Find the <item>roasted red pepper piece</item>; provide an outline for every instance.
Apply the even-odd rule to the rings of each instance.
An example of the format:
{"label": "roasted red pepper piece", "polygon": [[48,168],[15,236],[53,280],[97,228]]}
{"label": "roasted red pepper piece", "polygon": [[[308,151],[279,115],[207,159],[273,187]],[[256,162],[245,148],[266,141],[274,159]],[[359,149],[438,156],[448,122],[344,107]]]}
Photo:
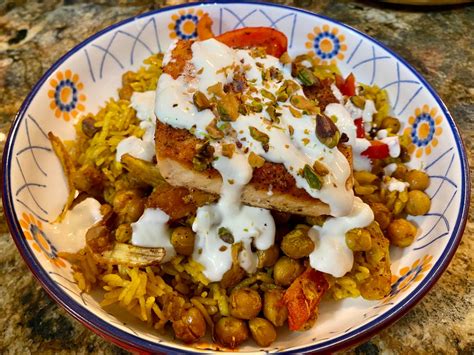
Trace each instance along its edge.
{"label": "roasted red pepper piece", "polygon": [[288,324],[290,330],[303,330],[308,321],[314,320],[317,315],[319,304],[329,285],[322,273],[310,267],[294,281],[286,291],[283,297],[283,302],[286,306],[288,310]]}
{"label": "roasted red pepper piece", "polygon": [[339,75],[336,75],[335,80],[336,85],[343,95],[350,96],[348,97],[355,96],[356,94],[355,76],[354,76],[353,73],[349,74],[345,80]]}
{"label": "roasted red pepper piece", "polygon": [[356,137],[359,138],[365,138],[365,131],[362,118],[358,118],[354,120],[354,123],[356,127]]}
{"label": "roasted red pepper piece", "polygon": [[262,47],[264,48],[267,54],[274,56],[278,58],[285,52],[287,51],[287,37],[281,32],[269,27],[248,27],[231,31],[224,33],[216,37],[217,40],[233,48]]}
{"label": "roasted red pepper piece", "polygon": [[369,147],[363,152],[360,154],[366,156],[371,159],[383,159],[388,157],[389,155],[389,149],[388,145],[382,142],[378,141],[372,141],[370,147]]}

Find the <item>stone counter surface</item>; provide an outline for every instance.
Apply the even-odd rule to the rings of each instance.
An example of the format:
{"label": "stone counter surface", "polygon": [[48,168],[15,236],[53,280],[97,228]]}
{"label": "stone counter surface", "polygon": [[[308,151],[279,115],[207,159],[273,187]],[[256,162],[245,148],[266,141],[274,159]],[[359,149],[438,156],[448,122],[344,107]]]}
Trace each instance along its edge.
{"label": "stone counter surface", "polygon": [[[474,37],[471,32],[474,21],[474,7],[468,6],[419,8],[415,7],[383,6],[378,2],[296,0],[292,1],[278,0],[274,2],[300,7],[326,15],[349,24],[383,42],[407,60],[432,84],[453,114],[462,134],[471,166],[474,161]],[[137,0],[55,1],[2,0],[0,4],[0,152],[13,119],[22,102],[36,81],[67,50],[94,33],[111,24],[146,11],[186,1],[141,1]],[[399,354],[421,354],[425,353],[474,354],[474,211],[472,207],[463,239],[455,256],[448,269],[422,301],[397,322],[365,343],[345,353],[376,354],[380,352]],[[117,354],[125,352],[92,333],[70,316],[46,295],[21,258],[9,234],[2,211],[0,215],[0,353],[96,353]]]}

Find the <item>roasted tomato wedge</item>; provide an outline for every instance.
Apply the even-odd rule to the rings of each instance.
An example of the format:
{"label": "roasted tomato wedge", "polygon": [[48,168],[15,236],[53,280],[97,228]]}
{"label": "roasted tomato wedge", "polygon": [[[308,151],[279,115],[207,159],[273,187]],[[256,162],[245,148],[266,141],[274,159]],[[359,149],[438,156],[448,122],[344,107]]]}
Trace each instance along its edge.
{"label": "roasted tomato wedge", "polygon": [[267,54],[274,56],[278,58],[285,52],[287,51],[287,38],[283,33],[272,28],[266,27],[248,27],[227,32],[221,35],[216,37],[217,40],[231,47],[236,48],[260,47],[264,48]]}
{"label": "roasted tomato wedge", "polygon": [[269,27],[248,27],[226,32],[218,36],[215,36],[212,31],[212,20],[206,13],[199,21],[197,28],[197,32],[199,40],[205,40],[210,38],[214,38],[230,47],[237,48],[245,48],[260,47],[264,48],[267,54],[272,55],[279,58],[283,53],[287,51],[287,37],[281,32]]}
{"label": "roasted tomato wedge", "polygon": [[283,302],[286,306],[288,310],[288,321],[289,329],[294,331],[299,330],[304,330],[306,325],[317,317],[317,313],[320,302],[329,285],[322,273],[310,267],[294,281],[286,291],[283,297]]}

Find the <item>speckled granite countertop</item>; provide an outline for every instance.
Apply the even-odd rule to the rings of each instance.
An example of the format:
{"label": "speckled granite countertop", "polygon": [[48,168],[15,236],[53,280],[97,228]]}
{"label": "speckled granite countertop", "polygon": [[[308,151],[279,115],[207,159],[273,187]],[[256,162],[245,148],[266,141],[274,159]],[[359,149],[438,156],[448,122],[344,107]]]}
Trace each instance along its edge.
{"label": "speckled granite countertop", "polygon": [[[292,0],[275,0],[275,2],[301,7],[335,18],[355,27],[382,41],[410,62],[434,87],[450,109],[461,130],[472,167],[474,161],[474,36],[468,34],[474,20],[474,7],[434,8],[405,8],[393,6],[386,8],[374,2]],[[6,135],[17,110],[30,89],[48,67],[71,47],[106,26],[148,10],[184,2],[177,0],[157,0],[153,1],[135,0],[56,1],[0,0],[0,150],[3,151]],[[367,342],[347,352],[356,354],[399,353],[427,353],[474,354],[474,267],[473,263],[474,237],[474,209],[472,208],[463,240],[450,266],[435,286],[420,303],[399,321]],[[18,253],[9,235],[3,214],[0,214],[0,353],[91,353],[120,353],[124,351],[98,337],[68,315],[50,299],[35,280]]]}

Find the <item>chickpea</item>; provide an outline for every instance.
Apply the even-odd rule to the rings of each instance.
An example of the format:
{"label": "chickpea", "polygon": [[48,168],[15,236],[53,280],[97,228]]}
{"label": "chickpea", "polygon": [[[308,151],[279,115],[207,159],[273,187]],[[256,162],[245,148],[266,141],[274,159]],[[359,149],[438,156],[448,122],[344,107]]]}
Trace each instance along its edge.
{"label": "chickpea", "polygon": [[384,204],[380,203],[376,202],[378,203],[372,203],[371,206],[372,211],[373,209],[374,217],[375,221],[377,221],[381,229],[384,230],[388,227],[389,224],[392,219],[392,214],[388,208]]}
{"label": "chickpea", "polygon": [[393,245],[400,247],[406,247],[412,244],[416,235],[417,229],[413,224],[405,219],[396,219],[390,223],[387,229],[387,235]]}
{"label": "chickpea", "polygon": [[410,170],[406,175],[404,180],[410,184],[410,190],[418,190],[423,191],[428,187],[430,182],[429,177],[425,172],[418,170]]}
{"label": "chickpea", "polygon": [[275,264],[279,257],[279,250],[278,246],[274,245],[271,246],[271,247],[265,250],[259,250],[257,251],[258,263],[258,268],[270,267],[274,265]]}
{"label": "chickpea", "polygon": [[277,334],[275,329],[273,325],[267,320],[263,318],[255,318],[249,321],[249,326],[252,337],[259,346],[264,347],[270,346],[276,339]]}
{"label": "chickpea", "polygon": [[113,209],[117,214],[119,218],[119,223],[129,223],[136,222],[144,212],[144,200],[141,196],[138,190],[121,190],[116,193],[113,200]]}
{"label": "chickpea", "polygon": [[391,133],[396,134],[400,129],[400,121],[396,118],[388,116],[382,120],[382,122],[380,128],[390,130]]}
{"label": "chickpea", "polygon": [[346,243],[349,248],[353,251],[366,251],[370,250],[372,246],[372,242],[370,232],[364,229],[360,228],[355,228],[348,231],[345,236]]}
{"label": "chickpea", "polygon": [[233,317],[241,319],[251,319],[256,317],[260,311],[262,307],[262,301],[260,296],[258,292],[252,289],[248,288],[241,288],[231,292],[229,299],[230,307],[230,313]]}
{"label": "chickpea", "polygon": [[194,248],[195,235],[190,227],[181,226],[174,229],[171,235],[171,243],[177,253],[183,255],[188,256],[192,255]]}
{"label": "chickpea", "polygon": [[249,333],[246,323],[242,320],[232,317],[222,317],[216,324],[214,330],[214,335],[217,342],[223,345],[231,348],[235,348],[246,340],[248,339]]}
{"label": "chickpea", "polygon": [[306,226],[302,227],[299,226],[292,231],[284,236],[281,243],[281,248],[284,253],[288,256],[294,259],[297,259],[308,256],[314,249],[314,243],[308,235],[308,229]]}
{"label": "chickpea", "polygon": [[417,190],[413,190],[408,192],[408,200],[406,204],[405,209],[406,213],[414,216],[423,215],[427,213],[430,209],[431,205],[431,201],[427,194],[422,191]]}
{"label": "chickpea", "polygon": [[181,315],[180,319],[172,322],[172,326],[176,337],[186,343],[191,343],[196,341],[200,338],[205,335],[206,331],[206,323],[204,318],[200,311],[196,307],[192,307],[188,309],[183,311]]}
{"label": "chickpea", "polygon": [[277,262],[274,266],[273,275],[274,280],[277,285],[285,286],[289,286],[304,270],[304,268],[298,260],[292,259],[286,256],[282,256]]}
{"label": "chickpea", "polygon": [[274,289],[265,292],[264,296],[264,300],[263,311],[264,315],[274,326],[278,327],[282,326],[288,317],[288,313],[287,308],[283,305],[282,300],[285,291],[278,289]]}

